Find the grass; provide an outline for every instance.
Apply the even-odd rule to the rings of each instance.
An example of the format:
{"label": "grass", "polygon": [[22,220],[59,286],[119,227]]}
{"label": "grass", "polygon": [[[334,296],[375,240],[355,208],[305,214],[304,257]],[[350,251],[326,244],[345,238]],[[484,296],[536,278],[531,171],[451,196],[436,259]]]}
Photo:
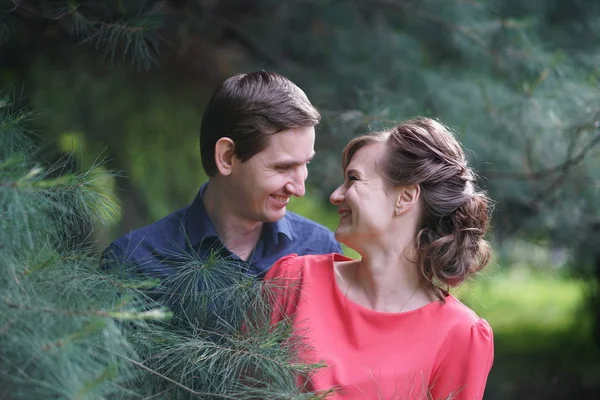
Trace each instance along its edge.
{"label": "grass", "polygon": [[466,284],[455,293],[461,300],[489,322],[493,329],[495,340],[495,360],[486,391],[485,400],[508,399],[538,400],[545,399],[595,399],[600,393],[600,350],[593,340],[590,320],[585,308],[587,284],[581,280],[562,277],[558,274],[549,272],[545,273],[521,267],[517,268],[505,267]]}
{"label": "grass", "polygon": [[569,279],[539,274],[533,274],[521,269],[512,269],[505,271],[499,271],[490,275],[484,275],[458,289],[455,294],[481,317],[489,321],[496,332],[508,333],[531,329],[536,329],[560,331],[575,324],[584,303],[586,287],[584,282],[574,279]]}

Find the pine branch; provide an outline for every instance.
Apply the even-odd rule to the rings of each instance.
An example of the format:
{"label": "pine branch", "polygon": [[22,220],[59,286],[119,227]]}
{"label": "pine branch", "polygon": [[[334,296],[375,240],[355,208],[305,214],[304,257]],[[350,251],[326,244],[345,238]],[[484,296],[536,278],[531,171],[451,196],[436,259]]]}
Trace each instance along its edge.
{"label": "pine branch", "polygon": [[253,54],[257,56],[259,60],[263,60],[265,61],[274,67],[281,68],[290,71],[298,70],[299,68],[290,60],[280,54],[272,53],[260,46],[256,41],[252,39],[252,35],[242,29],[239,25],[232,22],[223,17],[217,18],[217,23],[227,31],[233,35],[233,37]]}
{"label": "pine branch", "polygon": [[463,26],[453,24],[437,16],[426,13],[419,9],[412,6],[409,1],[399,0],[376,0],[375,3],[385,6],[400,9],[408,15],[413,15],[423,20],[434,23],[452,32],[455,32],[463,36],[468,39],[497,61],[498,56],[496,52],[489,47],[481,38],[481,37],[471,30]]}
{"label": "pine branch", "polygon": [[[0,299],[0,374],[6,377],[8,391],[33,399],[52,397],[78,398],[105,397],[117,393],[124,395],[162,393],[166,395],[245,399],[281,397],[313,398],[315,393],[302,393],[296,384],[296,377],[322,365],[301,363],[297,356],[298,343],[287,323],[272,329],[270,324],[271,306],[266,284],[251,279],[243,265],[223,257],[217,247],[207,259],[200,259],[192,246],[175,250],[168,255],[177,274],[161,281],[133,278],[126,266],[106,275],[99,275],[95,267],[96,259],[88,255],[85,248],[71,245],[68,232],[91,218],[103,217],[95,210],[114,207],[113,202],[96,188],[98,165],[79,173],[69,173],[65,167],[68,156],[48,168],[37,165],[31,158],[19,152],[17,145],[0,164],[0,205],[7,210],[0,222],[0,245],[8,248],[0,254],[0,288],[4,296]],[[154,297],[173,306],[173,321],[165,322],[171,315]],[[91,346],[96,350],[91,352],[79,350]],[[145,374],[133,374],[133,367]]]}
{"label": "pine branch", "polygon": [[[157,12],[140,10],[137,15],[130,17],[124,15],[104,17],[103,15],[96,15],[98,10],[92,9],[93,5],[85,7],[79,0],[63,0],[63,2],[55,5],[51,3],[35,3],[24,1],[13,1],[14,7],[13,12],[24,10],[26,16],[31,15],[62,28],[69,38],[76,40],[80,45],[89,45],[102,52],[104,61],[114,63],[118,60],[117,54],[121,54],[122,61],[132,64],[141,69],[147,69],[158,64],[159,46],[159,31],[162,27],[162,17]],[[107,14],[107,9],[101,14]]]}
{"label": "pine branch", "polygon": [[[178,387],[191,394],[199,396],[208,396],[221,398],[228,399],[236,399],[236,397],[211,393],[208,393],[195,391],[160,373],[148,367],[143,364],[136,361],[125,356],[117,355],[135,366],[144,370],[152,374],[157,376],[161,379],[166,381]],[[149,399],[155,396],[151,396],[144,399]]]}
{"label": "pine branch", "polygon": [[30,311],[58,314],[69,316],[79,316],[104,317],[122,321],[137,320],[150,320],[157,321],[170,319],[172,314],[163,308],[137,312],[125,311],[82,310],[64,309],[57,309],[45,307],[36,307],[15,303],[9,300],[4,299],[5,304],[9,307]]}
{"label": "pine branch", "polygon": [[[575,148],[574,141],[577,135],[573,135],[574,138],[569,146],[568,154],[566,160],[553,166],[532,172],[517,172],[490,170],[483,170],[482,174],[488,177],[493,178],[524,180],[538,180],[548,178],[558,174],[564,176],[568,174],[571,169],[575,167],[586,159],[591,151],[600,143],[600,130],[587,144],[581,147],[581,150],[575,153]],[[597,129],[600,121],[594,121],[594,122],[582,125],[577,127],[576,131],[582,131],[586,129]],[[558,179],[563,179],[559,177]]]}
{"label": "pine branch", "polygon": [[129,22],[115,22],[111,23],[101,22],[94,24],[96,31],[81,42],[84,44],[92,44],[95,48],[104,51],[104,59],[108,59],[112,63],[114,63],[118,52],[123,52],[123,60],[135,64],[139,67],[147,69],[153,66],[157,65],[158,45],[157,31],[161,26],[160,21],[154,16],[145,16],[141,15]]}

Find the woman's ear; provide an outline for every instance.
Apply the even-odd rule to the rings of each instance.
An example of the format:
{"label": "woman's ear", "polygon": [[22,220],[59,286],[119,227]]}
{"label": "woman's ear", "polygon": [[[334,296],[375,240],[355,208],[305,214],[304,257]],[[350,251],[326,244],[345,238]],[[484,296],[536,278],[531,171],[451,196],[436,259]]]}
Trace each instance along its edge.
{"label": "woman's ear", "polygon": [[227,176],[231,174],[233,165],[233,158],[235,155],[235,146],[234,141],[227,137],[221,137],[217,142],[215,146],[215,155],[214,153],[216,167],[222,175]]}
{"label": "woman's ear", "polygon": [[395,215],[400,215],[408,211],[414,207],[418,203],[420,195],[420,185],[414,184],[400,187],[398,195],[396,199],[395,208]]}

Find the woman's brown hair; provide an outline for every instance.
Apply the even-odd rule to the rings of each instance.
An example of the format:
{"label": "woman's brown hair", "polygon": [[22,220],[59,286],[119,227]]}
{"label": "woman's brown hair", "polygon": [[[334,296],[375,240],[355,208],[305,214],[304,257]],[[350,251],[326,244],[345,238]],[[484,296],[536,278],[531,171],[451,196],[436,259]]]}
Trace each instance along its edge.
{"label": "woman's brown hair", "polygon": [[389,187],[417,184],[421,187],[422,215],[415,240],[420,270],[427,283],[439,289],[446,290],[451,286],[457,286],[471,275],[486,266],[491,256],[491,249],[484,237],[488,229],[490,201],[485,193],[475,188],[475,175],[468,166],[462,147],[448,128],[435,120],[428,118],[417,118],[403,123],[389,130],[355,138],[344,149],[342,161],[344,170],[356,152],[366,145],[382,141],[386,146],[385,156],[377,164]]}

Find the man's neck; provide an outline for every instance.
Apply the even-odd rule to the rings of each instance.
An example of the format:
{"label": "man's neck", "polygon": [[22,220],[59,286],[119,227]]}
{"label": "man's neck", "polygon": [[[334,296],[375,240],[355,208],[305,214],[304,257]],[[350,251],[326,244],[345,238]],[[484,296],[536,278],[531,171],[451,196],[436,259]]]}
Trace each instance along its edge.
{"label": "man's neck", "polygon": [[207,186],[202,198],[205,209],[214,226],[221,241],[228,250],[235,254],[241,259],[247,261],[251,255],[260,238],[263,222],[245,220],[238,215],[240,209],[230,202],[231,196],[226,195],[221,189],[218,182],[211,180]]}

